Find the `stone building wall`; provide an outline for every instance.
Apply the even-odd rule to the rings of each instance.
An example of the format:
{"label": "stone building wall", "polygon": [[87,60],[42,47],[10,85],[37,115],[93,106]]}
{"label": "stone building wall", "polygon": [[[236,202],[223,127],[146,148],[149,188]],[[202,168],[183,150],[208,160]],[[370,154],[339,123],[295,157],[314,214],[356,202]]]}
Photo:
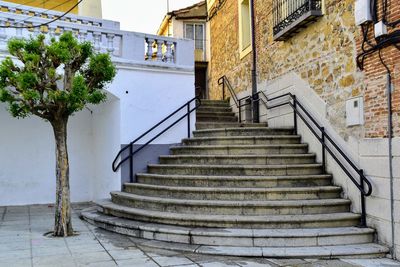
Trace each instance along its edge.
{"label": "stone building wall", "polygon": [[[385,70],[380,64],[376,55],[366,58],[364,71],[359,70],[356,63],[357,54],[361,51],[360,47],[362,36],[360,28],[355,25],[354,18],[354,0],[324,0],[324,15],[316,21],[285,42],[274,42],[272,32],[272,0],[254,0],[255,6],[258,71],[258,82],[274,79],[290,72],[295,72],[305,80],[327,105],[327,117],[334,128],[345,140],[351,135],[357,138],[365,137],[382,137],[386,135],[387,116],[386,101],[384,92],[386,75]],[[210,98],[215,99],[221,98],[221,89],[216,81],[223,75],[227,76],[237,92],[251,88],[251,53],[241,59],[239,55],[238,16],[238,0],[226,0],[222,7],[210,21],[211,29],[211,53],[209,83],[210,93]],[[364,96],[365,100],[365,126],[345,127],[345,102],[349,97]],[[400,65],[398,57],[399,52],[393,48],[386,48],[382,53],[387,59],[393,70],[394,83],[395,87],[399,88]],[[396,137],[400,135],[399,117],[400,97],[399,90],[395,90],[393,101],[395,113],[394,120],[397,124],[394,129]],[[397,1],[397,10],[400,5],[399,0],[393,0],[389,9],[393,11]]]}

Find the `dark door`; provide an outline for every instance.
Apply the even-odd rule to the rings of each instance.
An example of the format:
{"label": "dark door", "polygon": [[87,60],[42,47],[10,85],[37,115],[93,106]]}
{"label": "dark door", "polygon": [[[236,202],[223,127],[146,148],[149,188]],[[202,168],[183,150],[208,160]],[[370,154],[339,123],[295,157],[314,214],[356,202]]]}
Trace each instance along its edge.
{"label": "dark door", "polygon": [[206,82],[207,76],[207,65],[205,64],[197,65],[196,63],[195,70],[195,88],[196,96],[200,96],[201,99],[206,99],[208,98]]}

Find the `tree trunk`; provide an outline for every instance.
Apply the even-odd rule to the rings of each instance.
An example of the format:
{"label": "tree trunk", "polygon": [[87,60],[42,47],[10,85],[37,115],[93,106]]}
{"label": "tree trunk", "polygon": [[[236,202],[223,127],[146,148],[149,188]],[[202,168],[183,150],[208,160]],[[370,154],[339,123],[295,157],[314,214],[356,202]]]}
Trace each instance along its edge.
{"label": "tree trunk", "polygon": [[71,217],[70,191],[69,180],[69,165],[67,147],[67,126],[68,118],[61,118],[63,119],[58,119],[51,122],[53,129],[55,138],[56,146],[56,206],[55,215],[54,236],[58,236],[61,237],[73,235],[73,231]]}

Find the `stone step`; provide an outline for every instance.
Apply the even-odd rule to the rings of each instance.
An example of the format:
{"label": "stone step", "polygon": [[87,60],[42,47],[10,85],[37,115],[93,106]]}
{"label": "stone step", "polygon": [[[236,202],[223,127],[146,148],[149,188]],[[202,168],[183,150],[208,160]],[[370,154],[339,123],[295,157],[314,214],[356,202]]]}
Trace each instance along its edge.
{"label": "stone step", "polygon": [[160,174],[138,173],[136,175],[138,183],[151,184],[155,185],[176,186],[203,187],[239,187],[250,188],[248,187],[257,188],[262,187],[266,188],[283,187],[294,187],[317,186],[324,186],[331,185],[332,176],[327,174],[313,175],[307,175],[299,176],[301,175],[285,176],[213,176],[203,175],[205,176],[197,175],[166,175]]}
{"label": "stone step", "polygon": [[306,154],[308,151],[308,144],[286,144],[278,145],[274,144],[272,145],[221,145],[199,146],[172,146],[170,149],[172,155],[237,155],[258,155],[281,154]]}
{"label": "stone step", "polygon": [[274,215],[269,214],[255,215],[249,215],[245,214],[235,215],[219,215],[208,213],[197,214],[191,213],[184,213],[174,212],[167,210],[161,211],[130,207],[114,203],[110,201],[96,202],[99,206],[99,211],[107,215],[111,215],[146,222],[195,227],[240,228],[267,229],[308,228],[342,227],[355,226],[359,223],[360,215],[347,212],[311,214],[283,215],[284,214]]}
{"label": "stone step", "polygon": [[205,116],[197,114],[196,117],[196,121],[199,122],[212,122],[210,123],[219,122],[228,122],[226,123],[232,122],[236,122],[239,120],[234,116],[211,116],[205,115]]}
{"label": "stone step", "polygon": [[140,195],[149,196],[155,196],[163,198],[185,199],[200,200],[229,200],[233,201],[248,200],[295,200],[318,199],[331,199],[340,197],[341,188],[336,186],[307,187],[281,188],[231,188],[227,187],[223,188],[194,187],[172,186],[165,186],[134,183],[126,183],[124,186],[124,192]]}
{"label": "stone step", "polygon": [[215,106],[207,106],[201,105],[203,106],[199,106],[196,110],[196,115],[199,112],[209,112],[213,113],[224,112],[228,112],[232,114],[232,109],[231,107]]}
{"label": "stone step", "polygon": [[294,131],[292,128],[279,128],[257,127],[252,127],[248,128],[244,127],[240,127],[238,128],[213,129],[197,130],[193,132],[194,137],[211,137],[234,136],[260,136],[281,135],[293,135]]}
{"label": "stone step", "polygon": [[239,201],[217,200],[204,200],[182,199],[164,198],[149,196],[138,195],[130,193],[116,191],[111,193],[112,202],[116,204],[139,209],[157,211],[204,215],[204,214],[225,215],[298,215],[311,214],[334,213],[349,212],[350,201],[345,199],[324,199],[302,200],[291,200]]}
{"label": "stone step", "polygon": [[187,164],[183,165],[175,164],[148,164],[148,173],[169,174],[194,175],[219,175],[223,176],[242,175],[252,176],[263,175],[261,176],[270,175],[295,175],[322,174],[322,165],[320,164],[276,165],[207,165]]}
{"label": "stone step", "polygon": [[210,106],[208,105],[217,106],[228,106],[230,105],[229,101],[223,100],[214,100],[202,99],[201,101],[201,105],[204,106]]}
{"label": "stone step", "polygon": [[161,164],[196,164],[227,165],[265,165],[288,164],[308,164],[315,163],[315,154],[277,154],[273,155],[264,156],[254,155],[167,155],[158,157]]}
{"label": "stone step", "polygon": [[248,123],[228,122],[196,122],[196,130],[207,129],[227,128],[236,127],[267,127],[267,124],[265,123]]}
{"label": "stone step", "polygon": [[334,228],[296,229],[251,229],[229,228],[195,228],[154,223],[146,223],[135,220],[129,220],[102,214],[92,207],[91,209],[82,210],[82,216],[87,220],[105,229],[135,237],[139,237],[153,240],[171,242],[177,242],[181,244],[194,245],[231,246],[254,247],[278,247],[282,248],[301,247],[307,246],[313,247],[337,245],[360,244],[372,243],[373,239],[374,230],[369,228],[346,227]]}
{"label": "stone step", "polygon": [[216,111],[212,112],[208,111],[199,111],[200,107],[197,111],[196,109],[196,116],[207,116],[211,117],[226,116],[235,117],[235,113],[230,111]]}
{"label": "stone step", "polygon": [[192,145],[196,146],[203,145],[254,145],[277,144],[299,144],[301,140],[301,137],[297,135],[272,135],[268,136],[232,136],[210,137],[196,137],[188,139],[187,138],[182,140],[182,143],[186,145]]}

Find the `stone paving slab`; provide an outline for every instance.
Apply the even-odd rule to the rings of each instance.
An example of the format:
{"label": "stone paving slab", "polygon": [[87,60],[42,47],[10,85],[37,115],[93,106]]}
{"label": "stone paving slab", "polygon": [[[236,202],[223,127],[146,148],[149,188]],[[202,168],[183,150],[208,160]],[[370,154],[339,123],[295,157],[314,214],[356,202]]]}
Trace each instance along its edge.
{"label": "stone paving slab", "polygon": [[152,241],[129,237],[105,231],[97,228],[79,219],[79,211],[90,206],[90,203],[73,205],[73,225],[75,230],[79,232],[79,235],[66,238],[54,238],[43,236],[52,229],[54,209],[52,205],[40,205],[5,207],[0,207],[0,267],[52,267],[56,266],[67,267],[89,266],[98,267],[128,266],[153,267],[242,267],[276,267],[280,266],[293,267],[400,267],[400,262],[389,259],[341,259],[327,260],[305,259],[276,259],[252,257],[252,258],[204,255],[191,253],[194,248],[187,246],[187,252],[179,252],[151,247]]}

